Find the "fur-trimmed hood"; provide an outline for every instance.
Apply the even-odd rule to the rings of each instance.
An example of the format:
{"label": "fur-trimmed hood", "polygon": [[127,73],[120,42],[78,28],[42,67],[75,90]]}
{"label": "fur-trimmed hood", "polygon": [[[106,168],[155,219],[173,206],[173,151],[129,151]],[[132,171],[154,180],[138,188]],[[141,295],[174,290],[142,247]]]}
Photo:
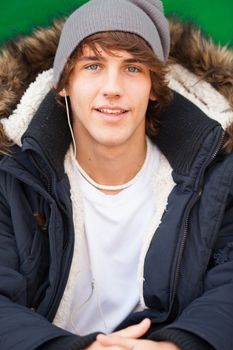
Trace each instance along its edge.
{"label": "fur-trimmed hood", "polygon": [[[227,146],[230,153],[233,149],[233,52],[225,47],[215,46],[212,41],[203,37],[199,30],[188,24],[184,25],[180,22],[170,19],[171,43],[169,83],[171,88],[180,93],[193,102],[212,118],[218,120],[228,132],[229,136]],[[63,24],[63,21],[58,21],[50,28],[37,30],[31,35],[11,42],[2,50],[0,58],[0,117],[1,121],[0,132],[0,153],[6,149],[8,139],[20,144],[21,136],[41,101],[52,86],[52,78],[51,69],[54,56]]]}

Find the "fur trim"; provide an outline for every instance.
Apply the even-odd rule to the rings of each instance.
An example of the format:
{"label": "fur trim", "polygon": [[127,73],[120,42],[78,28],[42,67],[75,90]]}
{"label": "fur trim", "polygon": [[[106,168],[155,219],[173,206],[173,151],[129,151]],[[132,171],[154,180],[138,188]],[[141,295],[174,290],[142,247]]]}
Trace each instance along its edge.
{"label": "fur trim", "polygon": [[22,97],[19,103],[16,108],[8,118],[2,119],[1,123],[4,129],[5,133],[9,139],[15,141],[13,142],[21,147],[21,138],[23,134],[26,130],[31,120],[43,99],[52,87],[52,69],[39,74],[35,81],[36,82],[31,83],[25,93]]}
{"label": "fur trim", "polygon": [[170,62],[179,63],[202,80],[206,81],[211,85],[227,99],[233,111],[233,51],[226,46],[222,47],[214,44],[212,40],[204,37],[200,30],[189,23],[183,24],[180,22],[170,19],[171,46],[170,57]]}
{"label": "fur trim", "polygon": [[182,95],[200,108],[206,115],[215,120],[219,122],[225,130],[233,121],[233,110],[230,108],[229,103],[223,95],[222,95],[208,83],[195,75],[182,66],[177,64],[175,64],[170,67],[170,71],[168,75],[169,87]]}
{"label": "fur trim", "polygon": [[0,94],[1,98],[0,105],[0,118],[4,118],[10,115],[23,94],[31,82],[34,81],[38,74],[52,67],[53,61],[61,30],[63,25],[63,21],[53,23],[55,24],[50,28],[37,30],[30,36],[21,37],[17,40],[9,42],[2,50],[0,58]]}

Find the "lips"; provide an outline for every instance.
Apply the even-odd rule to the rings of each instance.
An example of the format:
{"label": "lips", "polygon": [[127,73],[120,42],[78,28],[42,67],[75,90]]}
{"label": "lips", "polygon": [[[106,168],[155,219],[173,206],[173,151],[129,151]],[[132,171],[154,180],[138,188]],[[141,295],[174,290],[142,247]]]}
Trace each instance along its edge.
{"label": "lips", "polygon": [[111,106],[105,105],[94,109],[97,113],[97,115],[98,119],[105,123],[106,123],[109,125],[116,125],[119,123],[120,123],[125,120],[128,114],[129,110],[124,108],[120,106]]}
{"label": "lips", "polygon": [[121,115],[129,111],[120,107],[100,107],[95,109],[97,110],[97,111],[103,114],[108,115],[115,116],[113,115],[117,116]]}

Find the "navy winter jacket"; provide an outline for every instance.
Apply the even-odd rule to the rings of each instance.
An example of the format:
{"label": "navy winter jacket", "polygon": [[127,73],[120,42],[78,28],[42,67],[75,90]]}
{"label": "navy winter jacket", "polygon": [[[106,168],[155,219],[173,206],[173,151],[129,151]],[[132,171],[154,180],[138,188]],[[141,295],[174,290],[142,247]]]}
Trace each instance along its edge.
{"label": "navy winter jacket", "polygon": [[[159,122],[159,134],[154,141],[168,159],[173,168],[173,178],[176,184],[171,193],[161,223],[152,240],[144,263],[144,297],[147,308],[143,311],[129,315],[118,328],[136,323],[146,316],[152,318],[152,326],[147,335],[149,339],[173,341],[183,349],[207,349],[228,350],[233,349],[233,195],[233,156],[224,154],[222,149],[225,139],[224,132],[219,124],[206,116],[190,102],[176,93],[174,101],[161,115]],[[95,338],[95,334],[79,337],[61,329],[51,324],[62,296],[66,284],[71,263],[74,238],[74,231],[68,179],[63,167],[64,157],[71,141],[62,106],[58,105],[51,91],[40,106],[22,139],[22,147],[14,146],[10,155],[2,157],[0,161],[0,350],[66,349],[85,349]]]}

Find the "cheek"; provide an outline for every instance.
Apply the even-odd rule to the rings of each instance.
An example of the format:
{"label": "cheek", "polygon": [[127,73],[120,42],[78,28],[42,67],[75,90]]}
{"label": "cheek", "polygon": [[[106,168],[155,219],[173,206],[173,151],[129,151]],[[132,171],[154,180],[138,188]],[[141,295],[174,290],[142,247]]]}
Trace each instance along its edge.
{"label": "cheek", "polygon": [[142,111],[143,111],[148,108],[147,107],[150,99],[150,90],[146,89],[145,90],[141,89],[139,90],[141,91],[135,91],[134,94],[132,90],[132,96],[135,102],[138,109]]}
{"label": "cheek", "polygon": [[140,79],[138,80],[130,83],[132,84],[128,85],[128,92],[131,93],[129,94],[135,98],[133,99],[137,99],[141,101],[144,100],[148,100],[150,97],[152,86],[151,82],[143,79]]}
{"label": "cheek", "polygon": [[76,106],[84,105],[85,101],[88,101],[91,97],[91,92],[90,87],[85,84],[80,83],[76,83],[74,84],[73,84],[71,89],[69,90],[69,94],[71,102],[71,104],[74,108]]}

